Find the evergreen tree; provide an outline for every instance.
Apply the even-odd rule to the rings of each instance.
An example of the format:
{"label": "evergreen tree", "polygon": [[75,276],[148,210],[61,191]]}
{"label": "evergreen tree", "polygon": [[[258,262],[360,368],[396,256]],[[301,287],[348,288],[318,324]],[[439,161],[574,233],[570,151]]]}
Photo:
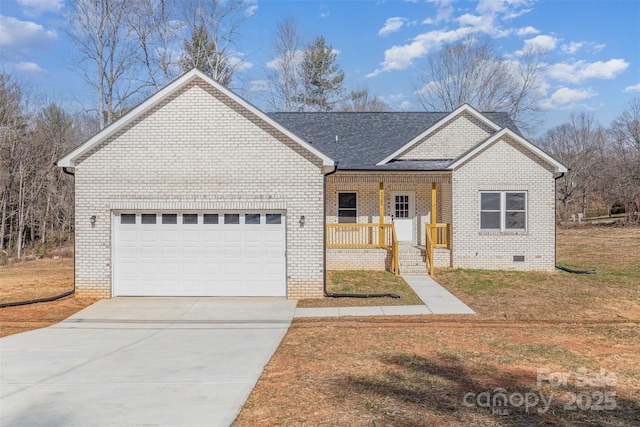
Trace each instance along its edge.
{"label": "evergreen tree", "polygon": [[331,45],[327,45],[324,37],[319,36],[306,48],[304,52],[300,70],[302,83],[302,92],[299,97],[304,109],[308,109],[318,111],[329,111],[333,110],[337,103],[342,102],[342,95],[344,91],[343,83],[345,75],[337,63],[337,54]]}

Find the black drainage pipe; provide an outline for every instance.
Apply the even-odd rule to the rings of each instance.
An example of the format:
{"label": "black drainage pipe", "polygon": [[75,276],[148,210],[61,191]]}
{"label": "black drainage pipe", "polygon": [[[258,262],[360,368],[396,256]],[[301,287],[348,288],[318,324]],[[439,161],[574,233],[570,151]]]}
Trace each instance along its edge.
{"label": "black drainage pipe", "polygon": [[71,290],[55,296],[30,300],[14,302],[4,303],[0,304],[0,308],[12,307],[44,302],[49,302],[64,298],[71,295],[75,294],[75,289]]}
{"label": "black drainage pipe", "polygon": [[[396,299],[400,299],[399,295],[392,293],[368,294],[335,293],[327,290],[326,265],[326,245],[325,243],[323,253],[323,262],[324,266],[323,271],[323,292],[325,296],[333,298],[379,298],[388,297]],[[338,168],[338,164],[337,161],[334,168],[331,172],[324,174],[323,185],[323,192],[324,196],[323,207],[323,242],[326,242],[326,177],[337,172]]]}
{"label": "black drainage pipe", "polygon": [[557,264],[556,263],[556,268],[570,273],[577,274],[596,274],[596,270],[595,269],[587,270],[577,270],[573,269]]}

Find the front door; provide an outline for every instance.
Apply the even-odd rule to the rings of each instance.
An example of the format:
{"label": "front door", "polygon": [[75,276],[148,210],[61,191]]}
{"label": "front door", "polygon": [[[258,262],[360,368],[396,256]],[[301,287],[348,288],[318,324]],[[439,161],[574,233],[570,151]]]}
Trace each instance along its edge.
{"label": "front door", "polygon": [[397,240],[401,242],[413,242],[413,237],[414,201],[414,196],[413,192],[397,192],[392,194],[392,208]]}

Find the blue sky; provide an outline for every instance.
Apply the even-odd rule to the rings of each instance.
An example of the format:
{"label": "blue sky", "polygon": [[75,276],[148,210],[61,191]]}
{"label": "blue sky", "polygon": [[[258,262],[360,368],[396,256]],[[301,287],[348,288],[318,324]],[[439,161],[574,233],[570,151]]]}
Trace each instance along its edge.
{"label": "blue sky", "polygon": [[[496,47],[505,58],[518,60],[518,51],[529,45],[546,49],[547,61],[543,76],[543,130],[566,121],[571,112],[590,111],[603,125],[608,125],[634,97],[640,97],[640,0],[586,1],[484,0],[475,2],[450,0],[376,1],[296,1],[252,0],[245,5],[251,16],[241,27],[236,56],[243,61],[235,83],[246,98],[264,108],[260,94],[251,90],[261,87],[267,63],[271,60],[269,45],[276,23],[287,17],[297,18],[303,36],[308,40],[321,34],[339,53],[338,62],[347,75],[346,82],[350,88],[366,84],[372,93],[383,98],[394,110],[409,111],[421,110],[415,94],[417,80],[429,54],[435,51],[445,41],[455,41],[466,35],[487,36],[493,39]],[[73,71],[71,66],[74,48],[63,31],[66,24],[63,14],[70,0],[0,0],[0,58],[3,70],[32,85],[32,90],[71,105],[92,104],[92,92]]]}

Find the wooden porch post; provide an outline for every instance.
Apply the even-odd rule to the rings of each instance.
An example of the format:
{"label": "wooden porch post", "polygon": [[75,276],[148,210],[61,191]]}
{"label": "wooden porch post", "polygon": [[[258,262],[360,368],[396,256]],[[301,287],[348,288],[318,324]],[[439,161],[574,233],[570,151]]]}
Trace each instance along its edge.
{"label": "wooden porch post", "polygon": [[431,196],[431,225],[435,225],[437,221],[436,222],[437,199],[436,182],[432,183]]}
{"label": "wooden porch post", "polygon": [[437,193],[436,184],[437,183],[433,182],[431,192],[431,223],[434,227],[431,227],[431,231],[432,235],[431,235],[433,243],[437,245],[437,231],[436,227],[437,219]]}
{"label": "wooden porch post", "polygon": [[384,245],[384,230],[383,226],[384,220],[384,183],[380,181],[379,186],[379,246],[381,249]]}

